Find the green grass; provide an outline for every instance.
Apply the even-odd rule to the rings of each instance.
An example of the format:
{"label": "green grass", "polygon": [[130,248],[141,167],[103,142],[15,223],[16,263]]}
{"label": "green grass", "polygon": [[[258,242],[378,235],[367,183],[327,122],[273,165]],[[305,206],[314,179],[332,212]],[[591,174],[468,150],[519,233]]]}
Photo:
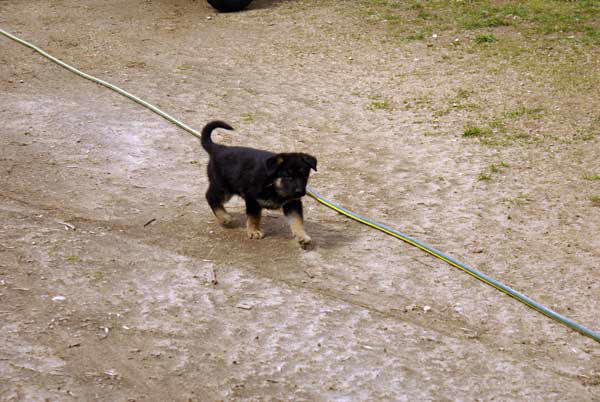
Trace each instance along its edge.
{"label": "green grass", "polygon": [[503,200],[505,201],[512,205],[519,207],[529,204],[532,200],[526,195],[522,193],[514,197],[505,199]]}
{"label": "green grass", "polygon": [[496,29],[502,27],[508,27],[527,35],[538,33],[546,35],[558,33],[563,34],[567,33],[576,34],[576,40],[586,43],[600,43],[598,20],[600,13],[600,2],[593,0],[568,1],[562,0],[527,0],[523,1],[477,0],[432,0],[428,1],[416,0],[396,1],[362,0],[359,7],[365,15],[386,21],[391,33],[403,37],[415,35],[408,33],[407,27],[411,27],[414,32],[435,32],[467,30]]}
{"label": "green grass", "polygon": [[462,136],[466,138],[477,138],[480,144],[482,145],[494,147],[502,147],[517,144],[535,144],[542,140],[527,133],[517,130],[509,130],[502,122],[497,119],[489,120],[488,126],[482,126],[470,125],[465,127]]}
{"label": "green grass", "polygon": [[543,108],[539,107],[527,107],[522,105],[514,110],[505,113],[505,117],[511,119],[518,118],[524,116],[531,118],[536,118],[540,116],[544,110]]}
{"label": "green grass", "polygon": [[498,41],[498,39],[492,34],[480,34],[482,35],[477,35],[475,38],[475,42],[480,44],[485,43],[492,43]]}
{"label": "green grass", "polygon": [[370,110],[380,110],[389,111],[393,110],[393,107],[392,102],[386,99],[382,99],[378,97],[372,97],[372,100],[367,107]]}
{"label": "green grass", "polygon": [[575,141],[579,141],[584,142],[593,140],[596,138],[596,134],[592,132],[590,132],[583,130],[578,130],[573,137],[574,142]]}
{"label": "green grass", "polygon": [[456,99],[463,99],[465,100],[469,98],[473,93],[473,91],[467,90],[461,88],[457,91],[456,95]]}
{"label": "green grass", "polygon": [[482,128],[475,126],[466,126],[464,130],[462,136],[465,137],[480,137],[485,136],[491,134],[491,130],[488,128]]}
{"label": "green grass", "polygon": [[249,113],[245,113],[241,115],[241,120],[242,122],[247,124],[252,123],[256,120],[255,119],[253,115]]}
{"label": "green grass", "polygon": [[478,127],[472,126],[468,126],[470,127],[466,127],[463,133],[463,136],[466,137],[474,137],[481,136],[483,131]]}
{"label": "green grass", "polygon": [[[370,33],[365,38],[378,38],[382,42],[405,46],[416,54],[425,52],[440,65],[432,69],[425,61],[420,80],[428,74],[448,74],[450,83],[460,73],[469,77],[468,84],[462,83],[453,89],[447,86],[443,89],[451,92],[427,93],[431,98],[428,104],[400,102],[398,108],[404,111],[428,112],[436,124],[453,127],[443,131],[452,134],[457,121],[472,122],[460,134],[485,146],[497,147],[597,141],[600,136],[600,114],[594,123],[588,119],[595,102],[591,94],[597,92],[597,56],[600,45],[600,0],[388,0],[357,0],[347,12],[360,17],[356,29]],[[367,107],[372,110],[390,110],[392,105],[378,98]],[[393,79],[399,82],[408,77],[398,75]],[[409,95],[415,99],[423,92]]]}
{"label": "green grass", "polygon": [[600,206],[600,195],[592,195],[594,196],[590,196],[589,199],[593,204],[595,206]]}
{"label": "green grass", "polygon": [[478,180],[481,181],[490,181],[492,176],[486,173],[483,172],[478,175]]}
{"label": "green grass", "polygon": [[504,169],[508,168],[509,166],[508,164],[502,161],[498,164],[492,164],[485,170],[478,175],[478,180],[481,181],[490,181],[494,175],[501,173]]}
{"label": "green grass", "polygon": [[600,181],[600,175],[596,174],[589,174],[591,175],[586,175],[583,177],[585,180],[596,181]]}
{"label": "green grass", "polygon": [[[448,97],[444,101],[448,104],[444,107],[433,111],[434,116],[439,117],[447,115],[457,110],[472,111],[477,110],[482,108],[478,103],[468,100],[474,95],[474,91],[458,88],[454,96]],[[427,102],[430,104],[432,103],[431,99]]]}

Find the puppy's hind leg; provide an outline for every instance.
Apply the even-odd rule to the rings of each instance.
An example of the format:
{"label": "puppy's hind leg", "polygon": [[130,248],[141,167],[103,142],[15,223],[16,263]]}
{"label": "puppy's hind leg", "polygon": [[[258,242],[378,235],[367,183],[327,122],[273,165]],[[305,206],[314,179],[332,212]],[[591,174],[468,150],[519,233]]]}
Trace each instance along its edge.
{"label": "puppy's hind leg", "polygon": [[247,228],[247,234],[250,239],[260,239],[264,237],[264,233],[259,228],[260,224],[262,209],[256,200],[250,198],[246,198]]}
{"label": "puppy's hind leg", "polygon": [[221,226],[228,227],[232,225],[233,220],[231,216],[224,207],[224,203],[228,201],[231,196],[217,189],[217,188],[211,185],[208,189],[206,193],[206,197],[207,201],[218,221]]}
{"label": "puppy's hind leg", "polygon": [[307,247],[311,242],[311,238],[307,235],[304,229],[303,214],[302,202],[299,200],[295,200],[288,203],[283,206],[283,211],[287,219],[293,234],[295,238],[298,242],[303,248]]}

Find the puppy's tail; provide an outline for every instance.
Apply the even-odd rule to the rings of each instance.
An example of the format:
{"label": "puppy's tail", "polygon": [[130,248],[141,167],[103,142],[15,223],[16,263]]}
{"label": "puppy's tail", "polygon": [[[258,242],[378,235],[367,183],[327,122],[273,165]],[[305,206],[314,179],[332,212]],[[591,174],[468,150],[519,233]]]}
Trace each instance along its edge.
{"label": "puppy's tail", "polygon": [[234,130],[231,126],[224,122],[220,121],[212,121],[205,125],[202,131],[201,143],[206,152],[210,154],[212,150],[214,143],[212,142],[211,135],[212,131],[217,128],[221,128],[229,130]]}

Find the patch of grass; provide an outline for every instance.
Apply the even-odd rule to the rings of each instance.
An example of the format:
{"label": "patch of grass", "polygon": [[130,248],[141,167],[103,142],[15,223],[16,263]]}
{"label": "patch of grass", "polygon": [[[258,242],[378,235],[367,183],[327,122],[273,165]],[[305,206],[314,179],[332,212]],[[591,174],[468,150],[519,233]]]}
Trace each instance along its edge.
{"label": "patch of grass", "polygon": [[533,201],[533,200],[528,197],[528,196],[524,194],[520,194],[513,198],[512,198],[505,200],[507,201],[511,204],[518,207],[526,205],[529,203]]}
{"label": "patch of grass", "polygon": [[481,10],[468,13],[462,18],[462,26],[467,29],[473,29],[506,26],[510,25],[511,21],[504,16],[497,14],[493,15],[486,10]]}
{"label": "patch of grass", "polygon": [[244,113],[243,115],[242,113],[241,120],[242,122],[247,124],[252,123],[256,120],[255,119],[253,115],[249,113]]}
{"label": "patch of grass", "polygon": [[480,137],[485,136],[491,134],[491,130],[488,128],[482,128],[475,126],[466,126],[464,130],[462,136],[465,137]]}
{"label": "patch of grass", "polygon": [[480,181],[487,181],[491,180],[493,175],[496,174],[501,173],[503,169],[507,168],[510,166],[504,162],[500,162],[499,164],[492,164],[484,171],[479,174],[478,179]]}
{"label": "patch of grass", "polygon": [[433,15],[427,11],[421,10],[417,13],[417,18],[423,19],[424,20],[428,20],[433,18]]}
{"label": "patch of grass", "polygon": [[473,91],[466,90],[461,88],[461,89],[458,90],[456,95],[456,99],[468,99],[473,93]]}
{"label": "patch of grass", "polygon": [[479,174],[478,179],[480,181],[490,181],[492,176],[486,173],[483,172]]}
{"label": "patch of grass", "polygon": [[522,116],[526,116],[532,118],[540,116],[544,110],[543,108],[539,107],[527,107],[522,105],[517,108],[504,114],[506,118],[514,119]]}
{"label": "patch of grass", "polygon": [[475,38],[475,42],[479,44],[486,43],[492,43],[498,41],[498,39],[492,34],[480,34],[482,35],[477,35]]}
{"label": "patch of grass", "polygon": [[373,97],[372,100],[367,107],[368,107],[369,110],[380,110],[389,111],[393,110],[393,107],[392,102],[386,99],[382,99],[378,97]]}
{"label": "patch of grass", "polygon": [[386,20],[394,33],[403,32],[407,27],[422,28],[438,32],[447,31],[490,29],[501,27],[510,27],[524,34],[538,33],[546,35],[558,33],[578,33],[574,40],[583,43],[600,43],[600,35],[597,22],[600,15],[600,6],[597,0],[566,1],[562,0],[526,0],[522,1],[510,0],[503,1],[493,0],[437,0],[431,1],[413,0],[399,1],[361,0],[359,4],[359,11],[373,18]]}
{"label": "patch of grass", "polygon": [[[523,124],[520,120],[521,116],[534,116],[535,118],[542,113],[544,109],[540,108],[526,107],[521,106],[515,110],[501,114],[499,117],[493,117],[486,121],[485,118],[481,125],[470,125],[465,128],[462,137],[478,138],[481,145],[496,147],[507,146],[517,144],[535,144],[545,140],[551,140],[548,135],[539,133],[537,129],[524,131]],[[554,141],[560,141],[560,138],[555,138]]]}
{"label": "patch of grass", "polygon": [[421,32],[417,32],[406,36],[406,39],[411,40],[421,40],[425,39],[425,33]]}
{"label": "patch of grass", "polygon": [[590,141],[596,138],[596,134],[594,133],[589,132],[581,130],[574,135],[573,140],[576,141],[581,141],[585,142],[586,141]]}
{"label": "patch of grass", "polygon": [[488,122],[489,127],[493,130],[495,130],[501,132],[506,132],[506,126],[504,122],[500,119],[493,119]]}
{"label": "patch of grass", "polygon": [[530,144],[539,142],[539,139],[534,138],[533,136],[525,132],[517,131],[513,133],[509,133],[508,130],[501,121],[495,120],[491,120],[487,127],[481,127],[472,125],[465,127],[462,136],[468,138],[478,138],[481,145],[496,147],[500,147],[512,145],[517,143],[524,144]]}
{"label": "patch of grass", "polygon": [[484,138],[480,139],[480,144],[483,145],[493,147],[504,147],[512,144],[513,143],[509,138],[505,137],[496,138],[492,137],[493,138]]}
{"label": "patch of grass", "polygon": [[[600,139],[599,125],[587,126],[590,116],[597,107],[593,93],[597,92],[597,72],[595,56],[600,45],[600,1],[596,0],[402,0],[359,0],[343,12],[370,16],[361,20],[369,25],[367,38],[384,39],[388,44],[409,40],[426,42],[421,45],[411,43],[409,48],[426,50],[431,59],[423,60],[426,74],[443,74],[451,80],[462,73],[469,77],[468,84],[461,84],[443,97],[433,96],[428,112],[439,122],[447,126],[446,135],[452,132],[450,121],[464,120],[476,127],[464,127],[464,132],[455,129],[454,133],[486,146],[498,147],[503,146],[596,141]],[[410,104],[399,101],[396,108],[415,110],[418,106],[411,100]],[[432,60],[439,63],[439,69],[433,68],[427,63]],[[380,109],[386,106],[374,104],[369,109]],[[359,23],[355,30],[366,28]]]}
{"label": "patch of grass", "polygon": [[593,195],[589,197],[589,199],[595,207],[596,206],[600,206],[600,195]]}
{"label": "patch of grass", "polygon": [[80,260],[79,256],[72,255],[67,257],[67,261],[72,262],[78,262]]}
{"label": "patch of grass", "polygon": [[472,101],[468,101],[475,92],[470,90],[459,88],[454,96],[446,98],[447,106],[433,111],[434,116],[439,117],[447,115],[455,111],[461,110],[468,111],[472,111],[476,110],[481,109],[480,105]]}
{"label": "patch of grass", "polygon": [[532,136],[530,134],[523,132],[518,132],[510,137],[517,141],[521,140],[527,142],[528,142],[532,140]]}
{"label": "patch of grass", "polygon": [[86,276],[92,281],[97,281],[97,282],[101,281],[105,279],[105,273],[101,271],[93,271],[86,274]]}
{"label": "patch of grass", "polygon": [[498,173],[502,171],[502,169],[505,169],[509,167],[510,166],[506,163],[502,161],[498,164],[491,164],[489,168],[490,172],[494,173]]}
{"label": "patch of grass", "polygon": [[425,131],[427,132],[423,132],[423,136],[430,137],[439,137],[444,135],[446,133],[444,133],[440,131]]}
{"label": "patch of grass", "polygon": [[474,137],[482,135],[482,130],[478,127],[472,126],[468,126],[470,127],[466,127],[463,133],[463,136],[466,137]]}
{"label": "patch of grass", "polygon": [[600,175],[596,174],[592,174],[588,175],[584,175],[583,177],[585,180],[596,181],[600,181]]}

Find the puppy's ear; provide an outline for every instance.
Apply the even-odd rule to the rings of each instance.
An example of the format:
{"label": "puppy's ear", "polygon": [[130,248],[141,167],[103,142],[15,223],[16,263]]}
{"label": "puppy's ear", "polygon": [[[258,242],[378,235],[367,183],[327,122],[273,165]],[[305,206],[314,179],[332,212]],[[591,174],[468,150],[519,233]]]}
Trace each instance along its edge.
{"label": "puppy's ear", "polygon": [[317,162],[316,158],[312,156],[307,154],[303,154],[302,156],[302,160],[315,171],[317,171]]}
{"label": "puppy's ear", "polygon": [[284,161],[284,157],[282,154],[278,154],[271,157],[266,160],[266,165],[267,173],[269,176],[273,176],[277,171],[280,166]]}

